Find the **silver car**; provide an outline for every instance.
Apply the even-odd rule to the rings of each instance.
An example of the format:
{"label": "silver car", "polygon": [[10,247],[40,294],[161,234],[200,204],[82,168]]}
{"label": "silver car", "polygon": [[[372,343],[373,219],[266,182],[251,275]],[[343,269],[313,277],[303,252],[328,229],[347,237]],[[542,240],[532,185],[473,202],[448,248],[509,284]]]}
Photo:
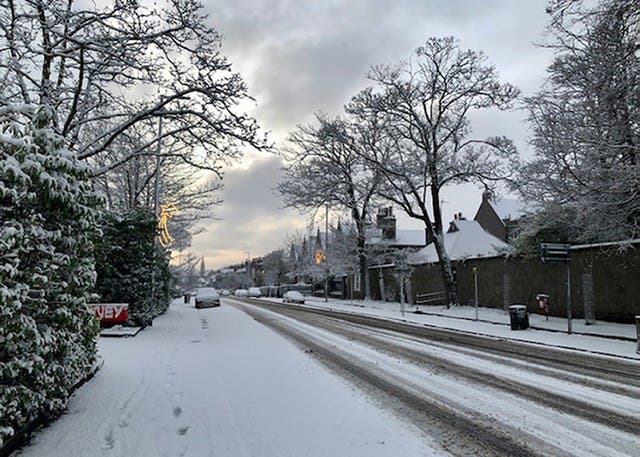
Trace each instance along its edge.
{"label": "silver car", "polygon": [[293,303],[304,304],[305,302],[304,296],[299,292],[297,291],[287,291],[283,296],[283,302],[286,303]]}
{"label": "silver car", "polygon": [[220,296],[218,292],[215,288],[197,288],[197,294],[195,298],[195,308],[201,309],[202,308],[216,307],[220,306]]}

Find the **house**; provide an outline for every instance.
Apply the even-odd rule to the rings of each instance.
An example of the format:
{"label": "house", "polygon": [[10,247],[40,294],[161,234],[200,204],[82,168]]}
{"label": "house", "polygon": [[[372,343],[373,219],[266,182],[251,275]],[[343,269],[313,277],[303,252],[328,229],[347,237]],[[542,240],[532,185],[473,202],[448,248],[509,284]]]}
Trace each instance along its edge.
{"label": "house", "polygon": [[367,231],[367,244],[371,246],[382,245],[396,249],[411,248],[419,248],[426,245],[426,234],[425,230],[419,229],[415,230],[407,229],[397,229],[397,223],[392,207],[379,208],[377,215],[375,226],[369,227]]}
{"label": "house", "polygon": [[503,241],[507,243],[511,243],[517,235],[520,222],[526,211],[526,205],[522,201],[515,199],[496,199],[491,192],[485,191],[482,195],[482,201],[474,218],[484,230]]}
{"label": "house", "polygon": [[[467,220],[457,213],[454,220],[450,224],[448,231],[444,235],[444,242],[447,253],[452,261],[456,261],[474,258],[495,257],[500,256],[512,249],[511,246],[507,243],[485,230],[477,220]],[[416,252],[411,258],[410,263],[416,265],[420,264],[435,263],[439,262],[434,243],[430,244]]]}

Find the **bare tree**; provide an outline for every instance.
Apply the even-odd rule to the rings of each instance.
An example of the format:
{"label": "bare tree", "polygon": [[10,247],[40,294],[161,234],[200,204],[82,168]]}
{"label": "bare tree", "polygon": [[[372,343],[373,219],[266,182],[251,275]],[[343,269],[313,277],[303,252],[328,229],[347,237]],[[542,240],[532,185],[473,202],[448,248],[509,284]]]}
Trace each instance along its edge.
{"label": "bare tree", "polygon": [[348,106],[348,112],[357,117],[364,131],[384,131],[384,138],[378,138],[361,150],[368,161],[385,179],[377,191],[385,198],[399,206],[410,216],[424,222],[426,231],[433,240],[439,257],[445,289],[450,303],[458,304],[457,287],[450,259],[445,248],[440,199],[441,190],[446,186],[474,180],[482,181],[488,186],[509,176],[517,160],[517,151],[509,139],[502,137],[472,138],[468,116],[471,111],[490,108],[509,109],[520,92],[514,87],[500,82],[495,69],[481,52],[460,49],[453,38],[430,38],[425,45],[417,48],[411,61],[395,65],[374,66],[368,77],[375,84],[354,97]]}
{"label": "bare tree", "polygon": [[[554,0],[548,9],[551,14],[547,46],[554,50],[555,58],[549,69],[549,78],[535,95],[527,100],[536,156],[522,169],[519,189],[527,199],[537,202],[543,211],[542,216],[532,220],[532,226],[522,235],[534,241],[551,241],[540,237],[559,236],[568,241],[592,242],[617,240],[640,236],[640,177],[638,159],[640,143],[640,3],[634,0],[606,0],[587,6],[581,1]],[[559,227],[549,234],[548,221],[552,218],[560,222]]]}
{"label": "bare tree", "polygon": [[285,282],[286,266],[284,256],[284,252],[281,248],[270,252],[264,255],[262,264],[264,272],[264,281],[265,285],[278,285]]}
{"label": "bare tree", "polygon": [[[239,156],[241,145],[263,146],[255,120],[238,109],[238,104],[251,100],[243,81],[220,52],[221,41],[218,33],[207,25],[201,4],[195,0],[167,0],[162,8],[133,1],[114,1],[91,7],[68,0],[7,0],[0,4],[0,98],[3,105],[50,105],[57,115],[56,127],[81,159],[90,160],[96,174],[105,173],[137,157],[157,155],[158,131],[152,127],[160,116],[165,123],[161,137],[165,145],[162,155],[176,158],[189,165],[218,173],[225,162]],[[119,138],[139,135],[138,141],[123,149]]]}
{"label": "bare tree", "polygon": [[277,188],[287,205],[304,211],[316,210],[325,205],[347,212],[355,227],[357,255],[362,282],[365,286],[365,297],[370,298],[367,257],[365,248],[366,238],[366,224],[381,178],[380,174],[364,160],[364,148],[369,142],[362,137],[370,134],[356,126],[346,118],[329,118],[323,114],[317,114],[315,122],[311,125],[299,126],[289,137],[289,146],[284,152],[285,163],[284,175]]}

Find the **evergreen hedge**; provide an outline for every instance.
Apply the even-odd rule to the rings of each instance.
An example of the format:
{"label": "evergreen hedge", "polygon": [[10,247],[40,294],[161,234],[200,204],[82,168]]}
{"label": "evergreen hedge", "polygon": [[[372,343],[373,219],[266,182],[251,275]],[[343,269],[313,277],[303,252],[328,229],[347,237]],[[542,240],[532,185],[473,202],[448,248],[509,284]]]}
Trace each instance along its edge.
{"label": "evergreen hedge", "polygon": [[55,415],[65,407],[71,387],[88,374],[95,364],[98,324],[86,304],[96,279],[93,264],[93,243],[98,201],[90,183],[89,170],[75,158],[52,128],[52,113],[42,108],[29,125],[4,124],[0,137],[0,445],[34,419]]}

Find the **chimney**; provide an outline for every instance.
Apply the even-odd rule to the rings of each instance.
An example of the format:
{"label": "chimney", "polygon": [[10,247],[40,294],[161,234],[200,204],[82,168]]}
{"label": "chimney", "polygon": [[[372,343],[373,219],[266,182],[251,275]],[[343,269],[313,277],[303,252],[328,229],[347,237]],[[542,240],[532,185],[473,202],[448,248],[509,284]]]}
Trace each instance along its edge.
{"label": "chimney", "polygon": [[482,201],[485,202],[490,202],[494,199],[492,191],[486,190],[482,193]]}
{"label": "chimney", "polygon": [[376,224],[377,228],[381,230],[383,240],[394,240],[396,237],[396,219],[393,213],[392,207],[387,207],[383,208],[379,208],[376,219]]}

